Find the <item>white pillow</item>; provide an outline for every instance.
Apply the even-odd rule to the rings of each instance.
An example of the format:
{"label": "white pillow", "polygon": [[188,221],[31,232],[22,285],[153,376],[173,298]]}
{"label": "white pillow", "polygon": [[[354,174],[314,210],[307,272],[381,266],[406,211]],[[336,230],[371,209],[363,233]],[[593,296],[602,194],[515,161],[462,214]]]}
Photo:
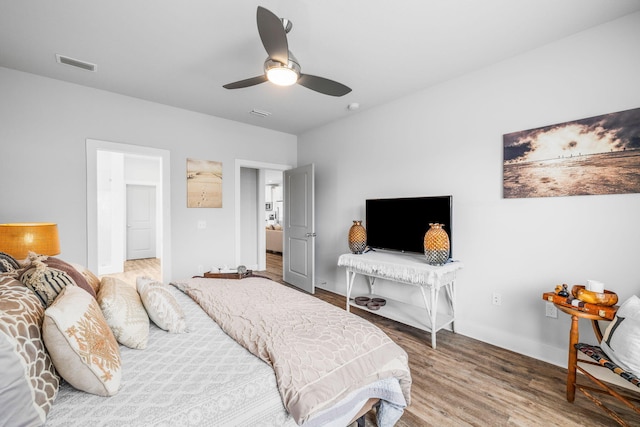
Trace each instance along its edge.
{"label": "white pillow", "polygon": [[100,288],[98,295],[98,302],[106,321],[118,342],[128,347],[136,349],[142,349],[146,348],[149,334],[149,318],[138,293],[134,287],[116,278],[110,277],[104,277],[101,281]]}
{"label": "white pillow", "polygon": [[605,353],[611,360],[622,368],[640,376],[640,298],[634,295],[624,302],[618,310],[615,317],[606,330],[600,346]]}
{"label": "white pillow", "polygon": [[136,282],[138,292],[149,317],[158,327],[172,333],[181,333],[188,332],[184,313],[181,307],[166,285],[149,278],[143,277],[138,277]]}
{"label": "white pillow", "polygon": [[55,367],[61,376],[77,389],[101,396],[112,396],[118,392],[121,380],[121,362],[118,344],[104,318],[96,300],[87,292],[78,286],[67,286],[60,293],[53,303],[46,309],[43,325],[43,339]]}

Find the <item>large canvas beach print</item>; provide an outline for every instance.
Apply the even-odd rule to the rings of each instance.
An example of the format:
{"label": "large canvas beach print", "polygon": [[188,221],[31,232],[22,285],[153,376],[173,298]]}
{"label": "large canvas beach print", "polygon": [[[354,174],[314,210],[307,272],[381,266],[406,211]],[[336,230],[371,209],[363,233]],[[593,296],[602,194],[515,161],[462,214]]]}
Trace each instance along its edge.
{"label": "large canvas beach print", "polygon": [[628,110],[539,128],[511,133],[503,136],[504,151],[503,194],[504,198],[519,198],[632,193],[640,193],[640,108]]}
{"label": "large canvas beach print", "polygon": [[222,208],[222,163],[214,161],[187,159],[187,208]]}

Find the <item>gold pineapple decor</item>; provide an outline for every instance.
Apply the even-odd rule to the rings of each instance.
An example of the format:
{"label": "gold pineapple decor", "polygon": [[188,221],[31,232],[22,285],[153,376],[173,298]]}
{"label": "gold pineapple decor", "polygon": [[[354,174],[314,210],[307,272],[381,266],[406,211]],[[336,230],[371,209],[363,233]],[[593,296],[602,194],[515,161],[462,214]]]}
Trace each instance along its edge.
{"label": "gold pineapple decor", "polygon": [[447,261],[449,257],[450,245],[449,237],[446,231],[442,228],[445,224],[435,223],[430,223],[430,229],[425,233],[424,240],[424,250],[428,265],[444,265]]}
{"label": "gold pineapple decor", "polygon": [[366,230],[364,226],[362,226],[362,220],[354,220],[353,224],[350,228],[349,232],[348,237],[349,248],[352,253],[357,254],[361,254],[366,250],[367,239]]}

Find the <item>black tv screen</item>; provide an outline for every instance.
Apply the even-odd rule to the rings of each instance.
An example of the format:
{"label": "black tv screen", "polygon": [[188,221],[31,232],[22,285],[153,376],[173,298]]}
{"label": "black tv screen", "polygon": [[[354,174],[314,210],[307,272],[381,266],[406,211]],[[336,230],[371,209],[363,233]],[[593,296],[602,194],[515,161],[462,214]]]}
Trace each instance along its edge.
{"label": "black tv screen", "polygon": [[429,223],[441,223],[449,236],[451,244],[450,258],[453,256],[452,235],[452,196],[434,196],[430,197],[397,198],[383,199],[366,199],[366,221],[367,243],[369,247],[374,248],[406,252],[424,253],[424,236],[429,227]]}

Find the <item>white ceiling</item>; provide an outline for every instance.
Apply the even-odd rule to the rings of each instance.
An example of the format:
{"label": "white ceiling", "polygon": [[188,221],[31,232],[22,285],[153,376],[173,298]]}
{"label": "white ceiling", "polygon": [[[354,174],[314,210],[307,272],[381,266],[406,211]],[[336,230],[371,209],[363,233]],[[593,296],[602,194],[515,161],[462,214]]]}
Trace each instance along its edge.
{"label": "white ceiling", "polygon": [[[0,0],[0,66],[23,71],[289,133],[297,134],[376,106],[597,25],[640,10],[640,0],[267,0],[259,1],[239,0]],[[288,34],[289,47],[301,63],[303,72],[336,80],[352,88],[352,92],[342,98],[322,95],[298,85],[282,89],[267,83],[245,89],[225,90],[221,85],[261,74],[265,55],[256,27],[256,9],[258,4],[292,21],[294,29]],[[94,73],[56,63],[55,53],[97,64],[98,70]],[[266,118],[249,115],[252,108],[267,111],[273,114]],[[347,111],[349,103],[360,103],[360,110]]]}

